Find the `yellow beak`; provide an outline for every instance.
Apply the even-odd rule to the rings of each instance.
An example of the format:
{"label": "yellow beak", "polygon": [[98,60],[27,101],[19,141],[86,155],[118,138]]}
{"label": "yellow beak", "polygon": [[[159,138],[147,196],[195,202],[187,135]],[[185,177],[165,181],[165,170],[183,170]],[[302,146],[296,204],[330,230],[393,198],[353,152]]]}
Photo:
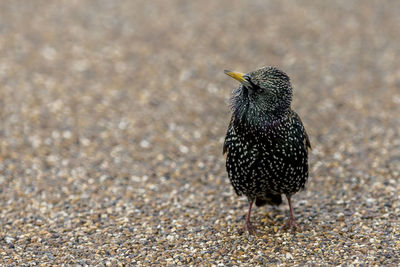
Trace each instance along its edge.
{"label": "yellow beak", "polygon": [[240,82],[241,83],[247,82],[246,81],[243,76],[245,75],[245,74],[238,72],[231,71],[227,70],[224,70],[224,73]]}

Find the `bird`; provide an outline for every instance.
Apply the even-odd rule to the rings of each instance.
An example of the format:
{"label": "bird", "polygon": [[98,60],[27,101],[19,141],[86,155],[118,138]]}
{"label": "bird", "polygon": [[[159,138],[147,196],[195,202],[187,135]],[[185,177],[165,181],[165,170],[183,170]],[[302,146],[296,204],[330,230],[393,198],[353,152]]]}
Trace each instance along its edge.
{"label": "bird", "polygon": [[292,230],[302,228],[296,223],[292,203],[292,196],[304,188],[309,176],[308,165],[308,152],[311,147],[310,141],[300,117],[291,107],[293,90],[289,76],[284,72],[273,66],[266,66],[246,74],[234,71],[224,70],[225,74],[240,82],[239,87],[234,90],[231,100],[231,108],[232,114],[223,146],[223,154],[226,154],[226,169],[231,183],[237,195],[247,197],[248,203],[248,210],[244,228],[250,235],[257,232],[250,219],[253,202],[258,206],[262,206],[266,204],[277,205],[282,204],[282,195],[286,196],[289,206],[289,219],[282,228]]}

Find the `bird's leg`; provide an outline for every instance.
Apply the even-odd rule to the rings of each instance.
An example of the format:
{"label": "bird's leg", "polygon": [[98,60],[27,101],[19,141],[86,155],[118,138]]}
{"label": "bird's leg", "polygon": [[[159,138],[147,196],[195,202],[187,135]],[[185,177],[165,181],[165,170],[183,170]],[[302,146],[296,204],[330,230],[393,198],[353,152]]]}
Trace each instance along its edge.
{"label": "bird's leg", "polygon": [[290,230],[297,229],[301,229],[301,228],[296,222],[294,216],[293,208],[291,202],[291,197],[288,195],[286,195],[288,201],[290,212],[290,217],[286,224],[281,228],[286,229],[292,229]]}
{"label": "bird's leg", "polygon": [[251,215],[251,211],[254,200],[255,199],[249,199],[249,204],[248,213],[246,218],[245,227],[244,227],[247,232],[251,235],[255,234],[256,233],[256,229],[255,228],[251,223],[250,219]]}

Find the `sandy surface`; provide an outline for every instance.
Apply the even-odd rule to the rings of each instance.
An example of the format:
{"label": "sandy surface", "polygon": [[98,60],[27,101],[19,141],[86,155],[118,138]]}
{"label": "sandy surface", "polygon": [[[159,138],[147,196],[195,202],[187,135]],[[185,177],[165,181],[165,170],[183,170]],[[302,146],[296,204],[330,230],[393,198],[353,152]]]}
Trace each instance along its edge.
{"label": "sandy surface", "polygon": [[[105,1],[1,1],[0,7],[0,264],[9,266],[42,264],[169,265],[213,264],[218,265],[300,265],[313,263],[328,265],[400,265],[400,35],[400,2],[392,1],[189,1]],[[254,210],[253,220],[259,231],[259,236],[239,235],[247,208],[246,199],[237,197],[229,183],[222,154],[222,144],[230,115],[229,98],[237,83],[222,73],[225,68],[247,72],[265,65],[276,65],[290,75],[295,91],[293,107],[301,116],[309,134],[313,148],[310,157],[310,180],[306,189],[293,197],[297,220],[305,230],[293,234],[279,230],[289,215],[286,202],[281,208],[263,207]]]}

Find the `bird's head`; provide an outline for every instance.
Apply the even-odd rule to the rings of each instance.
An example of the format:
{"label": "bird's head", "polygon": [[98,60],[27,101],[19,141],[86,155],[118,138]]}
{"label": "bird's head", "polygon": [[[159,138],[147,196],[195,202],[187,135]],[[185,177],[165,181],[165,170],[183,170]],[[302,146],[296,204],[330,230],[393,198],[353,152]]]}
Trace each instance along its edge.
{"label": "bird's head", "polygon": [[267,120],[269,121],[278,119],[283,116],[290,107],[292,98],[292,89],[289,77],[283,72],[274,67],[267,66],[246,74],[225,70],[225,73],[231,77],[239,81],[242,84],[234,92],[232,107],[235,114],[238,119],[247,119],[247,121],[251,123],[255,120]]}

